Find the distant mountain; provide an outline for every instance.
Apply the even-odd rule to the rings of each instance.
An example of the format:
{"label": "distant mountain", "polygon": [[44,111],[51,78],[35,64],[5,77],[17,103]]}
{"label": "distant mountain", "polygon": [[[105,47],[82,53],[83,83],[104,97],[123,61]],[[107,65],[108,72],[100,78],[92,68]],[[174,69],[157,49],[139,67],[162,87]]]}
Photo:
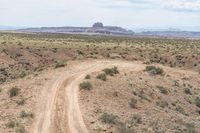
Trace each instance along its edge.
{"label": "distant mountain", "polygon": [[60,33],[83,34],[97,34],[114,35],[133,35],[134,33],[133,31],[125,29],[121,27],[115,26],[104,26],[103,23],[98,22],[92,25],[94,26],[91,27],[49,27],[33,28],[21,29],[17,31],[25,32],[42,33]]}

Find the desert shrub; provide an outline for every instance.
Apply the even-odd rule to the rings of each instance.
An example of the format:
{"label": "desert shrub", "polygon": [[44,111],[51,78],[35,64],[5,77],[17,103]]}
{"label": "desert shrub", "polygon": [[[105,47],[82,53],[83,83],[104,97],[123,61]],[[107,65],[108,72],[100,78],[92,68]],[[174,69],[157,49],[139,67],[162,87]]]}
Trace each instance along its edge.
{"label": "desert shrub", "polygon": [[24,127],[22,126],[18,126],[20,127],[17,127],[15,131],[17,132],[15,133],[25,133],[26,132]]}
{"label": "desert shrub", "polygon": [[14,121],[9,121],[6,125],[6,127],[10,128],[14,128],[16,124]]}
{"label": "desert shrub", "polygon": [[121,123],[118,128],[119,132],[120,133],[135,133],[134,129],[128,127],[126,124],[122,123]]}
{"label": "desert shrub", "polygon": [[142,122],[142,117],[141,116],[136,114],[137,115],[133,115],[128,121],[128,124],[132,124],[130,125],[137,124],[141,124]]}
{"label": "desert shrub", "polygon": [[198,96],[195,100],[195,102],[196,106],[200,108],[200,98]]}
{"label": "desert shrub", "polygon": [[100,74],[97,76],[97,79],[101,79],[102,81],[106,81],[107,79],[106,74],[104,73]]}
{"label": "desert shrub", "polygon": [[195,128],[194,124],[190,123],[188,123],[184,126],[186,127],[186,132],[189,133],[197,133],[197,132]]}
{"label": "desert shrub", "polygon": [[137,104],[137,100],[133,98],[132,98],[129,103],[130,107],[132,108],[136,108]]}
{"label": "desert shrub", "polygon": [[162,108],[168,107],[168,102],[166,101],[159,101],[155,103],[157,104],[157,105]]}
{"label": "desert shrub", "polygon": [[169,93],[168,89],[164,87],[160,86],[157,86],[158,90],[159,88],[160,93],[167,94]]}
{"label": "desert shrub", "polygon": [[21,78],[25,77],[26,75],[25,71],[22,71],[19,76]]}
{"label": "desert shrub", "polygon": [[25,104],[25,100],[23,99],[20,100],[15,102],[19,105],[24,105]]}
{"label": "desert shrub", "polygon": [[112,114],[104,113],[103,113],[100,118],[102,119],[100,120],[104,123],[109,124],[116,124],[117,122],[118,116]]}
{"label": "desert shrub", "polygon": [[64,67],[65,65],[66,64],[62,61],[57,61],[55,67],[56,68]]}
{"label": "desert shrub", "polygon": [[5,68],[0,68],[0,74],[5,75],[3,76],[8,76],[8,73]]}
{"label": "desert shrub", "polygon": [[192,95],[190,88],[185,88],[184,90],[185,94]]}
{"label": "desert shrub", "polygon": [[19,88],[15,87],[14,87],[10,89],[9,92],[10,97],[12,97],[17,96],[19,92]]}
{"label": "desert shrub", "polygon": [[152,66],[146,66],[145,72],[146,71],[147,71],[152,74],[155,75],[162,75],[164,73],[163,69],[158,67]]}
{"label": "desert shrub", "polygon": [[118,67],[114,67],[112,68],[107,68],[102,71],[104,71],[106,75],[114,76],[114,75],[119,73],[118,69],[116,68]]}
{"label": "desert shrub", "polygon": [[182,114],[185,115],[186,115],[186,113],[184,109],[182,109],[184,108],[179,105],[177,105],[176,110],[177,111]]}
{"label": "desert shrub", "polygon": [[21,110],[20,116],[21,118],[25,118],[28,117],[33,118],[34,117],[33,113],[27,113],[27,112],[23,110],[22,112]]}
{"label": "desert shrub", "polygon": [[86,75],[85,78],[86,79],[90,79],[92,77],[90,75]]}
{"label": "desert shrub", "polygon": [[89,90],[93,87],[92,86],[90,82],[83,82],[79,84],[79,88],[82,89]]}

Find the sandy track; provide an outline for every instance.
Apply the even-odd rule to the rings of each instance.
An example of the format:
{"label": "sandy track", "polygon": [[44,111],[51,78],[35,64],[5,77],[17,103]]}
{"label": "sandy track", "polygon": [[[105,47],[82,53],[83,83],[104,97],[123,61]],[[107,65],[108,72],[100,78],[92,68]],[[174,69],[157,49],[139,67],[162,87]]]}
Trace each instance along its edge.
{"label": "sandy track", "polygon": [[36,116],[36,122],[35,122],[33,127],[35,127],[29,132],[34,133],[89,133],[84,123],[78,101],[78,93],[79,89],[78,87],[79,83],[83,81],[85,75],[96,71],[100,71],[104,68],[108,67],[117,66],[120,68],[128,68],[140,70],[143,66],[143,65],[135,63],[131,63],[122,61],[87,61],[79,63],[73,66],[73,69],[67,70],[61,75],[55,76],[55,79],[50,82],[52,83],[47,84],[43,93],[42,92],[42,97],[40,101],[40,105],[39,114],[37,118]]}

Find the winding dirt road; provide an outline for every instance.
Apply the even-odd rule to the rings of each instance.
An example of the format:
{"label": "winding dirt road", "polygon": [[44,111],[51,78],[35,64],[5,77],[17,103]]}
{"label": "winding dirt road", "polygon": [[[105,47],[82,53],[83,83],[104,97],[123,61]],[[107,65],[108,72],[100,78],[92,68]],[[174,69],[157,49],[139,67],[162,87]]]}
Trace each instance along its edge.
{"label": "winding dirt road", "polygon": [[33,128],[30,132],[33,133],[89,133],[84,123],[78,101],[78,94],[79,90],[78,86],[80,82],[82,82],[85,76],[90,73],[97,71],[101,71],[103,68],[116,66],[120,68],[142,70],[141,64],[122,61],[102,61],[87,61],[79,63],[73,66],[71,70],[66,70],[60,75],[55,75],[55,79],[45,86],[46,89],[43,91],[41,100],[40,101],[40,105],[39,114],[36,118]]}

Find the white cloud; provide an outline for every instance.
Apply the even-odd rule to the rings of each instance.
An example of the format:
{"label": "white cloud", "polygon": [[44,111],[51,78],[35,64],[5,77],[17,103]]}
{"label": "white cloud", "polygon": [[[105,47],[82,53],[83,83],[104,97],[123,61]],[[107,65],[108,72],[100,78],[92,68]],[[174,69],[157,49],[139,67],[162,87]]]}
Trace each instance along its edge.
{"label": "white cloud", "polygon": [[180,10],[178,9],[185,11],[183,10],[188,11],[200,11],[200,0],[167,0],[169,1],[165,2],[165,7],[166,5],[168,9],[169,8]]}

